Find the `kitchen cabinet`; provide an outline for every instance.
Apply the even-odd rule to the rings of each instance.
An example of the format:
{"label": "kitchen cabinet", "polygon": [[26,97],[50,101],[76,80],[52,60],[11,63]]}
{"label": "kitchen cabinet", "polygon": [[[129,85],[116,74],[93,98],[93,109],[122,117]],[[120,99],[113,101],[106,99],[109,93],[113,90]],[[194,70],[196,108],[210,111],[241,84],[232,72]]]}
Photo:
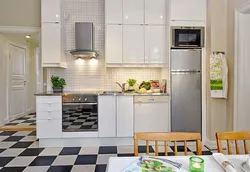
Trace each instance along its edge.
{"label": "kitchen cabinet", "polygon": [[124,25],[123,28],[123,63],[144,63],[144,26],[140,25]]}
{"label": "kitchen cabinet", "polygon": [[117,133],[117,137],[133,137],[134,133],[134,125],[133,121],[134,115],[133,110],[134,112],[133,100],[133,96],[117,96]]}
{"label": "kitchen cabinet", "polygon": [[135,132],[169,132],[170,128],[169,109],[169,101],[167,96],[135,96],[134,101],[135,105],[134,110],[134,126]]}
{"label": "kitchen cabinet", "polygon": [[42,0],[41,3],[41,12],[42,16],[41,17],[42,23],[47,22],[54,23],[58,23],[60,22],[61,10],[61,0]]}
{"label": "kitchen cabinet", "polygon": [[65,68],[66,66],[66,59],[64,51],[64,39],[63,29],[61,25],[56,23],[42,23],[42,30],[41,41],[42,46],[41,50],[42,60],[42,66],[45,67],[61,67]]}
{"label": "kitchen cabinet", "polygon": [[99,131],[99,137],[116,137],[116,96],[99,96],[98,99],[98,119],[99,127],[98,125]]}
{"label": "kitchen cabinet", "polygon": [[123,0],[123,24],[144,24],[144,0]]}
{"label": "kitchen cabinet", "polygon": [[171,12],[170,17],[171,21],[205,21],[206,19],[206,0],[171,0],[170,6]]}
{"label": "kitchen cabinet", "polygon": [[149,26],[145,26],[145,63],[150,64],[161,64],[166,63],[166,55],[165,50],[167,49],[166,42],[166,27],[162,26],[151,26],[147,25]]}
{"label": "kitchen cabinet", "polygon": [[145,0],[145,24],[154,25],[154,24],[159,25],[165,25],[167,22],[167,14],[166,16],[168,9],[167,11],[168,0]]}
{"label": "kitchen cabinet", "polygon": [[105,12],[106,20],[106,24],[122,24],[122,12],[123,0],[105,0]]}
{"label": "kitchen cabinet", "polygon": [[106,48],[105,54],[106,62],[107,64],[118,63],[122,63],[122,25],[106,25],[106,42],[105,44]]}
{"label": "kitchen cabinet", "polygon": [[36,100],[37,126],[37,138],[61,138],[62,136],[62,100],[61,96],[38,96],[37,98],[36,96]]}

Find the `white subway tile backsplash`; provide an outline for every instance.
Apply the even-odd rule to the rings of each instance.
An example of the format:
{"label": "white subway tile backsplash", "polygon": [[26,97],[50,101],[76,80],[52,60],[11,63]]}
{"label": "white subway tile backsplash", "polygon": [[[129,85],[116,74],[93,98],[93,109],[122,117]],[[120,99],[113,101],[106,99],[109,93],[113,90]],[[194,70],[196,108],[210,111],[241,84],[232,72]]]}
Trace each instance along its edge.
{"label": "white subway tile backsplash", "polygon": [[51,86],[50,79],[51,75],[57,75],[66,79],[67,85],[65,88],[65,91],[79,91],[114,90],[121,90],[115,83],[116,81],[122,83],[126,82],[128,78],[133,78],[137,79],[139,83],[144,80],[159,79],[159,81],[162,77],[162,71],[165,71],[160,68],[106,68],[105,65],[105,10],[105,0],[63,0],[65,10],[68,14],[68,18],[65,22],[65,33],[66,39],[65,46],[65,51],[71,50],[75,48],[75,22],[94,22],[94,49],[99,51],[100,55],[98,60],[76,60],[76,58],[67,53],[67,69],[49,68],[47,72],[48,84],[48,91],[51,91]]}

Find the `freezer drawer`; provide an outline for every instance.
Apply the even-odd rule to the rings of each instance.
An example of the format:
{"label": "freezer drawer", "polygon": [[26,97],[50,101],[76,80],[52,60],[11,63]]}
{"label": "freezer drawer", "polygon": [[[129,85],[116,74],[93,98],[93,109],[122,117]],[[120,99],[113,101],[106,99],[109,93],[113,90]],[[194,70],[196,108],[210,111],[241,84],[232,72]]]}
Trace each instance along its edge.
{"label": "freezer drawer", "polygon": [[201,106],[202,108],[201,99],[201,73],[172,73],[171,78],[172,78],[171,87],[172,85],[171,92],[171,126],[172,132],[200,132],[201,134],[202,115],[202,111]]}
{"label": "freezer drawer", "polygon": [[171,52],[171,71],[180,70],[178,71],[183,71],[187,70],[192,71],[200,71],[201,69],[201,50],[199,49],[172,49]]}

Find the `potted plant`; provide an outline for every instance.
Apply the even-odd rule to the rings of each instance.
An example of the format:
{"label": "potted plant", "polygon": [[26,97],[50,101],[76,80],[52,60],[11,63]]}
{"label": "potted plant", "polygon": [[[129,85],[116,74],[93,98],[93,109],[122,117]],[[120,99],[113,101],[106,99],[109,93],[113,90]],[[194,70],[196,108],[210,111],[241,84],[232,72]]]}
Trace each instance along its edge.
{"label": "potted plant", "polygon": [[136,79],[128,79],[127,84],[128,82],[129,87],[128,90],[130,91],[134,91],[135,90],[134,87],[137,81]]}
{"label": "potted plant", "polygon": [[53,76],[52,74],[51,79],[51,80],[53,92],[60,92],[58,93],[63,92],[63,89],[66,84],[65,79],[63,78],[58,77],[60,76]]}

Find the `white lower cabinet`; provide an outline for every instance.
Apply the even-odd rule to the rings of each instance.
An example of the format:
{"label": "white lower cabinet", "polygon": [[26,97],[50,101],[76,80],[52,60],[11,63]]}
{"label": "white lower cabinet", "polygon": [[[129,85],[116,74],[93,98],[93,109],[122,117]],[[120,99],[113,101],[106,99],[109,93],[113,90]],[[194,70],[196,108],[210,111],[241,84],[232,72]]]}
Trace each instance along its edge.
{"label": "white lower cabinet", "polygon": [[99,96],[98,99],[98,121],[99,125],[98,128],[99,133],[99,137],[116,137],[116,96]]}
{"label": "white lower cabinet", "polygon": [[162,96],[147,96],[141,97],[143,96],[137,96],[134,101],[135,103],[134,113],[135,117],[134,120],[135,128],[135,132],[169,132],[169,123],[170,125],[169,116],[169,102],[168,97]]}
{"label": "white lower cabinet", "polygon": [[133,111],[134,110],[133,103],[133,96],[117,96],[117,137],[133,137],[134,131],[133,124],[134,126],[133,119],[134,116]]}
{"label": "white lower cabinet", "polygon": [[37,138],[62,138],[62,119],[48,119],[46,120],[37,120]]}

